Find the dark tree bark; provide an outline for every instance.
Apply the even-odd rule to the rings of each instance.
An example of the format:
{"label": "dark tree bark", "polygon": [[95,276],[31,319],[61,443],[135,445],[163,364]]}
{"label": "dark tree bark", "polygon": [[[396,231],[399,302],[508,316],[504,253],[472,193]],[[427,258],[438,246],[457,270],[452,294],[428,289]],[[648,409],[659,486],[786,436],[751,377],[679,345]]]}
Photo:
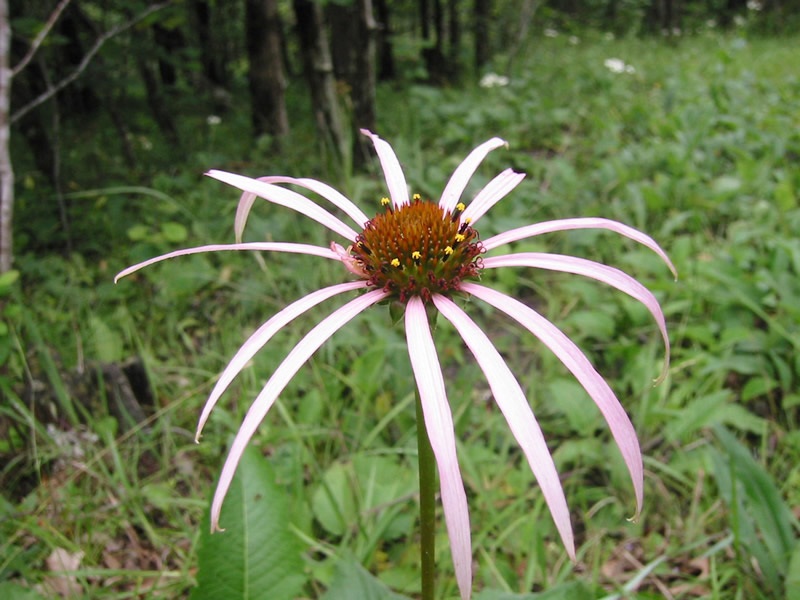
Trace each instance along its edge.
{"label": "dark tree bark", "polygon": [[430,9],[429,0],[419,0],[419,19],[421,28],[421,32],[423,40],[430,40]]}
{"label": "dark tree bark", "polygon": [[452,81],[456,77],[453,68],[444,52],[445,30],[445,25],[444,12],[442,8],[441,0],[433,0],[433,17],[435,37],[434,46],[423,48],[422,53],[430,82],[439,85]]}
{"label": "dark tree bark", "polygon": [[299,39],[306,77],[309,85],[314,115],[318,130],[326,143],[334,152],[338,161],[343,159],[345,145],[340,110],[336,95],[328,37],[323,25],[322,12],[319,4],[312,0],[293,0]]}
{"label": "dark tree bark", "polygon": [[383,81],[395,79],[396,75],[392,42],[392,31],[390,21],[390,13],[387,0],[375,0],[375,7],[378,31],[377,39],[378,71],[377,76],[379,80]]}
{"label": "dark tree bark", "polygon": [[334,75],[337,80],[349,83],[353,80],[355,72],[357,38],[359,34],[358,21],[358,10],[355,1],[345,4],[334,2],[328,3],[325,8],[325,16],[331,32],[330,41],[331,56]]}
{"label": "dark tree bark", "polygon": [[158,66],[160,78],[163,85],[171,87],[177,83],[178,75],[174,59],[176,54],[185,47],[186,43],[185,39],[181,31],[177,28],[166,28],[160,24],[155,24],[153,28],[154,40],[158,50]]}
{"label": "dark tree bark", "polygon": [[212,85],[225,88],[229,85],[229,75],[226,64],[226,53],[222,51],[213,34],[214,24],[211,9],[207,0],[193,0],[192,4],[194,27],[198,38],[201,62],[204,76]]}
{"label": "dark tree bark", "polygon": [[368,162],[371,155],[366,138],[359,133],[361,128],[374,131],[376,127],[376,108],[375,39],[377,29],[372,10],[372,0],[357,0],[356,7],[358,11],[354,77],[350,83],[351,97],[353,108],[353,164],[355,168],[360,168]]}
{"label": "dark tree bark", "polygon": [[251,100],[252,123],[255,135],[267,134],[280,138],[289,133],[289,123],[285,100],[286,81],[283,67],[281,38],[281,24],[278,11],[277,0],[246,0],[246,37],[249,66],[248,74]]}
{"label": "dark tree bark", "polygon": [[459,0],[448,0],[448,20],[449,54],[450,62],[454,71],[458,72],[459,69],[460,57],[461,31],[459,19]]}
{"label": "dark tree bark", "polygon": [[474,57],[476,70],[480,70],[488,63],[490,56],[489,31],[489,27],[491,7],[491,0],[475,0],[474,7],[474,18],[473,27],[474,33],[475,53]]}
{"label": "dark tree bark", "polygon": [[169,144],[176,148],[180,146],[180,141],[177,127],[172,112],[169,108],[170,104],[165,98],[156,69],[144,58],[140,57],[137,61],[138,68],[146,89],[148,106],[162,134]]}

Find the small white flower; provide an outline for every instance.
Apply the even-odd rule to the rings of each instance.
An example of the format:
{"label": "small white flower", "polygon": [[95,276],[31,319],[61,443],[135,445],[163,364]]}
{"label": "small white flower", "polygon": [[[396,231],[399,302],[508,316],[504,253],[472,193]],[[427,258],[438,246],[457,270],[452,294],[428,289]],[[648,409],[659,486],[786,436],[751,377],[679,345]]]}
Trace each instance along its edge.
{"label": "small white flower", "polygon": [[626,64],[625,62],[620,59],[616,58],[609,58],[604,61],[604,66],[612,72],[615,73],[626,73],[631,74],[635,73],[635,68],[631,65]]}
{"label": "small white flower", "polygon": [[545,28],[544,33],[545,37],[551,38],[555,38],[559,35],[558,31],[552,28]]}
{"label": "small white flower", "polygon": [[715,19],[708,19],[706,22],[706,26],[710,29],[711,29],[715,28],[717,24]]}
{"label": "small white flower", "polygon": [[206,120],[208,125],[213,127],[214,126],[220,125],[222,121],[221,117],[220,117],[216,115],[209,115]]}
{"label": "small white flower", "polygon": [[580,43],[580,39],[577,36],[573,35],[569,37],[568,40],[571,45],[577,45]]}
{"label": "small white flower", "polygon": [[606,32],[604,35],[604,39],[607,41],[613,41],[615,38],[615,34],[612,32]]}
{"label": "small white flower", "polygon": [[758,0],[748,0],[747,4],[746,5],[748,9],[748,10],[755,11],[761,11],[763,7],[762,1]]}
{"label": "small white flower", "polygon": [[739,15],[735,15],[733,21],[734,19],[734,24],[738,27],[742,27],[746,24],[746,20],[743,16]]}
{"label": "small white flower", "polygon": [[509,83],[509,78],[492,72],[491,72],[484,75],[480,80],[479,85],[484,88],[501,87],[507,86]]}

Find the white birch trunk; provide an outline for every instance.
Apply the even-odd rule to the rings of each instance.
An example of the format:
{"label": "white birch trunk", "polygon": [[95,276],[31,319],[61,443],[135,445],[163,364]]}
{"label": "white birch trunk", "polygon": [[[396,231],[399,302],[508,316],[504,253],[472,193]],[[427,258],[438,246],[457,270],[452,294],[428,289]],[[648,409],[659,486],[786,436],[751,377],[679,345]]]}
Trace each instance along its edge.
{"label": "white birch trunk", "polygon": [[13,258],[12,233],[12,224],[14,193],[14,176],[10,153],[10,103],[12,74],[10,64],[10,52],[11,32],[9,22],[8,4],[7,0],[0,0],[0,273],[4,273],[11,269]]}

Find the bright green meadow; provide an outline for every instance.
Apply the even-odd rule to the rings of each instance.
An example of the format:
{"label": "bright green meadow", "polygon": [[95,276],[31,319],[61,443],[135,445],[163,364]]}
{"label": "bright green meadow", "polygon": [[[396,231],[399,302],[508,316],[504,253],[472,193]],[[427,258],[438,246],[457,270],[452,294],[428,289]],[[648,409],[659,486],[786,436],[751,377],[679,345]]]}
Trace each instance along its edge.
{"label": "bright green meadow", "polygon": [[[488,156],[468,188],[467,198],[505,167],[528,173],[525,182],[481,221],[481,237],[535,221],[580,216],[610,217],[645,231],[664,247],[680,272],[677,282],[653,252],[608,232],[580,231],[542,236],[516,244],[514,249],[572,254],[620,267],[649,287],[662,302],[674,351],[667,379],[654,387],[665,353],[647,309],[609,287],[572,275],[525,269],[491,270],[483,281],[538,308],[577,342],[614,389],[637,429],[645,461],[645,507],[637,523],[631,481],[598,409],[564,367],[534,337],[474,300],[466,307],[499,348],[528,395],[557,463],[576,530],[578,562],[570,563],[525,459],[492,399],[483,375],[453,329],[441,318],[435,334],[456,425],[459,457],[470,503],[476,600],[568,599],[800,599],[800,167],[800,45],[796,38],[752,39],[708,33],[684,40],[613,40],[589,33],[574,44],[565,36],[537,39],[526,59],[516,59],[508,86],[485,89],[470,81],[444,90],[407,81],[378,88],[379,134],[394,146],[413,191],[436,199],[452,171],[473,147],[497,134],[510,144]],[[197,416],[219,372],[250,332],[282,307],[312,290],[349,279],[339,263],[295,255],[212,254],[186,257],[156,265],[114,285],[113,276],[127,265],[180,247],[232,242],[237,191],[200,175],[209,168],[323,179],[373,213],[385,192],[379,171],[355,174],[335,162],[316,139],[301,80],[289,88],[293,131],[279,156],[249,138],[246,93],[213,125],[202,110],[175,106],[189,152],[178,157],[167,149],[133,93],[126,110],[148,151],[133,173],[118,156],[119,141],[104,117],[64,134],[73,248],[65,255],[49,191],[22,152],[17,152],[16,270],[0,278],[0,384],[8,401],[0,407],[0,596],[13,599],[51,597],[63,588],[79,598],[231,598],[214,589],[224,580],[250,598],[412,599],[419,590],[414,384],[402,330],[383,305],[362,315],[333,337],[291,383],[256,434],[222,514],[227,533],[208,536],[208,504],[231,438],[260,387],[301,336],[338,305],[325,302],[276,336],[236,380],[212,415],[199,446],[193,440]],[[294,212],[257,202],[246,231],[246,240],[302,241],[328,246],[330,233]],[[140,356],[154,393],[127,413],[114,406],[112,368]],[[458,598],[444,525],[439,523],[437,597]],[[635,67],[634,73],[613,73],[602,63],[613,56]],[[77,559],[68,575],[51,566],[53,554]]]}

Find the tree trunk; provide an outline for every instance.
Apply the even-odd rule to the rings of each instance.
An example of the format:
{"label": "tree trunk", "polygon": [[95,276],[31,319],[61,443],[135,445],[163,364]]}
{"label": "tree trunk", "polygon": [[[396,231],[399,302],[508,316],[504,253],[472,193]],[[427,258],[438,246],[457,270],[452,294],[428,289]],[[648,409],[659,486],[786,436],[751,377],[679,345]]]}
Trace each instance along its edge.
{"label": "tree trunk", "polygon": [[139,57],[137,61],[138,67],[144,83],[147,95],[147,102],[151,112],[162,134],[168,143],[176,149],[181,145],[178,131],[172,112],[169,108],[169,102],[165,99],[156,70],[145,58]]}
{"label": "tree trunk", "polygon": [[10,50],[11,34],[7,0],[0,0],[0,273],[5,273],[11,269],[13,257],[12,234],[12,218],[14,198],[14,175],[11,161],[9,144],[10,132],[10,100],[12,73],[10,66]]}
{"label": "tree trunk", "polygon": [[428,40],[430,37],[430,30],[429,17],[430,11],[429,0],[419,0],[419,17],[421,28],[421,32],[423,40]]}
{"label": "tree trunk", "polygon": [[198,38],[201,62],[206,79],[214,86],[226,89],[228,82],[228,73],[225,62],[225,55],[215,42],[213,31],[213,19],[211,13],[211,8],[207,0],[193,0],[192,4],[195,28]]}
{"label": "tree trunk", "polygon": [[452,68],[455,73],[459,72],[460,58],[461,30],[459,20],[459,0],[448,0],[448,17],[449,57]]}
{"label": "tree trunk", "polygon": [[350,85],[353,110],[353,168],[359,168],[368,163],[371,155],[366,137],[360,134],[360,129],[375,130],[376,124],[375,34],[377,29],[372,10],[372,0],[357,0],[356,7],[358,11],[357,20],[357,35],[355,39],[355,68]]}
{"label": "tree trunk", "polygon": [[382,81],[391,80],[395,78],[396,72],[393,53],[392,38],[392,31],[390,23],[390,13],[387,0],[375,0],[375,9],[377,14],[378,26],[377,52],[378,56],[378,79]]}
{"label": "tree trunk", "polygon": [[253,129],[256,136],[268,134],[278,139],[289,134],[289,123],[285,100],[286,81],[283,66],[281,39],[281,25],[278,11],[277,0],[246,0],[246,40],[249,63],[248,75],[250,92]]}
{"label": "tree trunk", "polygon": [[332,148],[338,160],[343,160],[345,153],[345,144],[340,110],[336,95],[330,50],[327,34],[324,28],[320,5],[313,0],[294,0],[293,4],[296,17],[297,29],[306,76],[309,84],[313,110],[317,127],[326,144]]}
{"label": "tree trunk", "polygon": [[491,0],[475,0],[474,7],[474,32],[475,54],[475,66],[476,70],[480,70],[488,63],[490,55],[489,34],[489,29],[491,6]]}

